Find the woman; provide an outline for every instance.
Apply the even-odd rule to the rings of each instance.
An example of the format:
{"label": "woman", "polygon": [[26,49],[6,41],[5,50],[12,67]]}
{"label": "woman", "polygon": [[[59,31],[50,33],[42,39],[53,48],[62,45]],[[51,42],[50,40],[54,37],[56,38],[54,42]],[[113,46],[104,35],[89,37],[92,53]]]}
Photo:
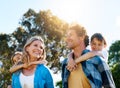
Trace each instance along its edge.
{"label": "woman", "polygon": [[[29,66],[30,67],[24,68],[22,70],[22,71],[18,73],[14,73],[12,77],[12,88],[54,88],[53,84],[53,80],[49,70],[47,67],[42,64],[33,64]],[[41,59],[42,60],[46,58],[45,46],[44,43],[43,39],[39,36],[33,36],[35,37],[31,37],[26,43],[23,49],[23,61],[24,63],[28,63],[29,64],[31,62],[37,61]]]}

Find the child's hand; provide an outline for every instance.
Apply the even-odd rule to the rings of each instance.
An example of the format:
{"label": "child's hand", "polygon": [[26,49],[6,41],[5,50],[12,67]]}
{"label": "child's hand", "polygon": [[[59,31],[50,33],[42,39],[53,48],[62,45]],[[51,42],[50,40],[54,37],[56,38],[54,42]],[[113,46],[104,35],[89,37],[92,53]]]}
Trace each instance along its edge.
{"label": "child's hand", "polygon": [[72,71],[76,69],[77,65],[73,59],[72,57],[73,53],[70,53],[68,56],[68,62],[67,66],[66,66],[69,71]]}
{"label": "child's hand", "polygon": [[44,64],[47,65],[48,61],[46,60],[42,60],[41,59],[40,64]]}
{"label": "child's hand", "polygon": [[40,60],[38,61],[31,62],[30,61],[29,66],[34,64],[38,65],[36,64],[45,64],[46,65],[48,63],[47,60]]}
{"label": "child's hand", "polygon": [[29,64],[25,63],[23,64],[23,68],[28,68],[28,66],[31,66]]}

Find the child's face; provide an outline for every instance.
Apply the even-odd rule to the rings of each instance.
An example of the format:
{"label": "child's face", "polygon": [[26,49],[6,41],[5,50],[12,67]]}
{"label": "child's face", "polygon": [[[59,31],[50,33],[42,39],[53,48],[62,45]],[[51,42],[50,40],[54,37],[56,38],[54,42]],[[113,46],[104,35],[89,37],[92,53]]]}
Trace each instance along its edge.
{"label": "child's face", "polygon": [[16,63],[17,63],[19,60],[20,62],[21,56],[20,54],[16,54],[13,58],[13,62]]}
{"label": "child's face", "polygon": [[100,51],[105,47],[104,42],[105,41],[100,41],[96,38],[94,38],[91,42],[91,49],[94,51]]}

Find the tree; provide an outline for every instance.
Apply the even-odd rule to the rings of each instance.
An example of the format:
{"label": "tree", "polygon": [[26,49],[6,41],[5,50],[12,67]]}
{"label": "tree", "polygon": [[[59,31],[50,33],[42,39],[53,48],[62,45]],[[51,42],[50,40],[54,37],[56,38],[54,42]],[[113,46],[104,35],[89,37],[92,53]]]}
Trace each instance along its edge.
{"label": "tree", "polygon": [[11,75],[9,72],[9,67],[11,67],[10,59],[11,53],[12,53],[14,48],[13,47],[12,45],[11,47],[11,43],[12,39],[11,41],[11,36],[6,34],[0,34],[0,61],[2,64],[1,65],[3,66],[0,66],[0,88],[7,88],[7,84],[10,83],[10,79]]}
{"label": "tree", "polygon": [[113,66],[115,64],[120,61],[120,40],[115,41],[110,47],[109,52],[109,64]]}
{"label": "tree", "polygon": [[[3,64],[1,68],[0,69],[0,88],[5,88],[7,87],[7,83],[10,83],[11,81],[11,75],[9,71],[9,69],[11,66],[12,65],[10,59],[12,55],[18,48],[22,49],[25,43],[28,38],[34,35],[40,35],[45,41],[47,55],[47,59],[49,63],[50,64],[48,64],[51,69],[55,67],[58,69],[54,72],[56,73],[59,70],[61,66],[60,65],[60,56],[62,56],[64,52],[63,51],[65,48],[65,44],[63,40],[63,37],[65,33],[66,29],[68,29],[68,24],[64,21],[60,19],[56,16],[53,15],[50,10],[45,11],[41,11],[37,13],[34,10],[30,9],[23,15],[19,22],[20,26],[18,26],[14,32],[10,34],[0,34],[0,46],[1,44],[0,53],[0,62],[1,60]],[[64,55],[66,55],[65,53]]]}
{"label": "tree", "polygon": [[118,64],[115,64],[111,71],[112,71],[114,82],[115,80],[116,88],[120,88],[120,73],[119,75],[120,69],[120,63],[116,63]]}
{"label": "tree", "polygon": [[113,75],[113,78],[115,82],[116,86],[116,88],[120,88],[120,73],[119,75],[120,69],[120,40],[115,41],[110,47],[109,52],[109,65],[111,66],[111,70]]}
{"label": "tree", "polygon": [[10,41],[10,36],[6,34],[0,34],[0,48],[1,46],[0,51],[0,57],[4,57],[4,58],[8,56],[9,56],[9,54],[12,48],[8,47],[11,45],[9,45]]}
{"label": "tree", "polygon": [[[24,28],[25,32],[22,34],[24,34],[24,38],[22,35],[22,40],[26,40],[26,35],[27,37],[27,38],[34,35],[38,35],[43,36],[41,37],[45,40],[47,55],[47,59],[49,63],[50,68],[56,67],[60,68],[60,66],[59,59],[63,51],[63,49],[65,45],[65,44],[62,39],[67,28],[68,28],[68,24],[62,20],[60,19],[56,16],[52,15],[51,11],[49,10],[45,11],[41,11],[37,13],[34,10],[30,9],[23,15],[23,16],[20,22],[21,27]],[[23,42],[25,41],[21,41],[18,43]],[[17,36],[16,40],[18,38]]]}
{"label": "tree", "polygon": [[7,88],[7,85],[10,84],[11,84],[11,73],[9,71],[9,67],[11,67],[11,64],[9,63],[11,63],[9,59],[1,58],[0,58],[2,63],[3,63],[2,67],[0,67],[0,88]]}

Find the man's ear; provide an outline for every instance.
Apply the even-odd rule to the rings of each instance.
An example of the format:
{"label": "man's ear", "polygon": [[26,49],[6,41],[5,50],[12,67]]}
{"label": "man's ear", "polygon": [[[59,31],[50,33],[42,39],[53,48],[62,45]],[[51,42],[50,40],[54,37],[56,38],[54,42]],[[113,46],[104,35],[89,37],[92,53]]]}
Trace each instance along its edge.
{"label": "man's ear", "polygon": [[79,36],[80,40],[84,41],[85,37],[86,36],[80,36],[80,38]]}

